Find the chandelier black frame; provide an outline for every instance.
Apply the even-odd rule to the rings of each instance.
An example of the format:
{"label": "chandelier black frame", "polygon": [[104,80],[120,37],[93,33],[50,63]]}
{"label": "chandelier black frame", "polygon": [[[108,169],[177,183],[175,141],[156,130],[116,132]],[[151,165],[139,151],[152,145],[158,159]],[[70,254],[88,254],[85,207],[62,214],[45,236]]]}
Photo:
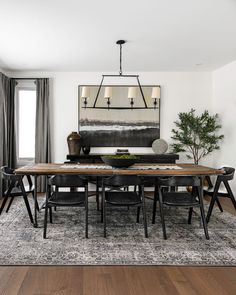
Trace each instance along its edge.
{"label": "chandelier black frame", "polygon": [[[95,109],[121,109],[119,110],[126,109],[157,109],[157,100],[155,99],[154,103],[154,107],[150,107],[148,106],[144,96],[143,90],[140,83],[139,79],[139,75],[127,75],[123,74],[122,67],[122,45],[126,43],[126,41],[124,40],[119,40],[115,43],[120,46],[120,67],[119,74],[108,74],[102,75],[102,77],[94,103],[92,107],[87,106],[87,100],[85,97],[84,103],[84,107],[82,108]],[[137,79],[137,83],[140,91],[144,106],[142,107],[135,107],[134,104],[133,99],[131,99],[129,107],[122,107],[110,106],[111,104],[109,96],[107,99],[107,107],[96,106],[97,102],[103,84],[104,78],[110,77],[129,78],[135,78]]]}

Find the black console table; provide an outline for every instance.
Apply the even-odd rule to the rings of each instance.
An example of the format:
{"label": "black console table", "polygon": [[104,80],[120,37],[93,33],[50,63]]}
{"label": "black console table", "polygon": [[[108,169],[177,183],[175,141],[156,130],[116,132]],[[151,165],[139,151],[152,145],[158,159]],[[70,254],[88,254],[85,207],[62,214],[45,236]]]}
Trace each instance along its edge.
{"label": "black console table", "polygon": [[[179,155],[175,154],[135,154],[137,157],[137,163],[167,163],[174,164],[179,159]],[[68,162],[73,163],[79,162],[80,163],[102,163],[101,156],[101,154],[90,154],[88,155],[83,154],[79,155],[67,155],[67,158]]]}

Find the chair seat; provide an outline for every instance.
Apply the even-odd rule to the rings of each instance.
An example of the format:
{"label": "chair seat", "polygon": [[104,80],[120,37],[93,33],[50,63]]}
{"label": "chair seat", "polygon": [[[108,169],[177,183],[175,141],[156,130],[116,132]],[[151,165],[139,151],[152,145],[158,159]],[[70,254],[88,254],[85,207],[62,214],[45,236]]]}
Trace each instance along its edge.
{"label": "chair seat", "polygon": [[83,192],[54,192],[48,201],[48,206],[56,206],[54,205],[61,206],[78,206],[85,203],[85,193]]}
{"label": "chair seat", "polygon": [[129,192],[123,191],[122,192],[116,191],[108,192],[110,191],[106,192],[105,193],[105,198],[106,202],[111,204],[124,206],[135,205],[141,203],[141,198],[137,193],[133,192]]}
{"label": "chair seat", "polygon": [[199,203],[194,196],[187,192],[165,192],[167,193],[163,193],[163,204],[165,204],[171,206],[198,206],[199,204]]}
{"label": "chair seat", "polygon": [[[10,193],[11,196],[22,196],[22,191],[20,187],[13,187]],[[24,186],[26,194],[31,193],[35,192],[34,191],[34,186]],[[5,195],[6,193],[8,191],[5,191]]]}

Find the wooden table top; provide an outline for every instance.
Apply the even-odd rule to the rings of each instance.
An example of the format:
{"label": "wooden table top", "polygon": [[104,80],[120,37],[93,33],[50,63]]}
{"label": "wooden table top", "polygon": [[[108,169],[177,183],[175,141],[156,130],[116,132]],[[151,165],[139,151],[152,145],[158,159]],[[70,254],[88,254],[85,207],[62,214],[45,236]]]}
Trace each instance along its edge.
{"label": "wooden table top", "polygon": [[[103,169],[104,164],[96,164],[97,167],[101,166],[101,168],[94,168],[94,164],[86,164],[86,168],[84,164],[66,164],[66,165],[62,163],[58,164],[54,163],[41,163],[35,164],[29,166],[25,166],[17,169],[15,171],[16,174],[27,175],[44,175],[67,174],[94,175],[94,176],[111,175],[142,175],[147,176],[178,175],[197,175],[201,176],[210,175],[216,175],[223,174],[225,171],[204,166],[191,164],[149,164],[151,163],[143,164],[136,164],[140,167],[142,165],[154,166],[158,165],[160,169],[135,169],[135,165],[130,169]],[[177,166],[182,169],[173,169],[172,166]],[[166,169],[166,166],[170,166],[170,169]],[[71,168],[68,166],[71,165]],[[163,165],[163,169],[161,168]]]}

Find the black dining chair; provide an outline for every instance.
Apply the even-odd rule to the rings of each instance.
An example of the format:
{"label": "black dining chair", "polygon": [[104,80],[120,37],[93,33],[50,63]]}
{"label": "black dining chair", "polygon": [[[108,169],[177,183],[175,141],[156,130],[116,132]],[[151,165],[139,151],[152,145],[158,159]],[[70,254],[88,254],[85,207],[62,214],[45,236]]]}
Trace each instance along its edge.
{"label": "black dining chair", "polygon": [[28,184],[29,185],[24,186],[23,180],[23,176],[14,174],[14,169],[10,168],[6,166],[2,166],[4,167],[1,167],[1,173],[2,177],[7,183],[8,187],[6,191],[4,192],[3,196],[3,200],[0,209],[0,216],[2,212],[9,198],[10,198],[6,211],[7,214],[12,204],[15,197],[19,197],[22,196],[24,200],[26,207],[31,223],[33,223],[33,218],[28,200],[27,196],[30,194],[34,195],[34,187],[31,180],[30,176],[27,176]]}
{"label": "black dining chair", "polygon": [[[137,222],[139,222],[140,209],[142,206],[143,216],[144,232],[146,239],[148,236],[145,200],[144,193],[144,189],[143,182],[141,178],[137,176],[115,175],[108,178],[104,178],[102,184],[102,221],[104,224],[104,237],[108,236],[107,235],[106,226],[107,228],[107,206],[127,207],[131,207],[133,206],[137,207]],[[129,191],[123,189],[129,186],[138,186],[138,191]]]}
{"label": "black dining chair", "polygon": [[[95,195],[96,197],[97,210],[99,211],[100,209],[100,195],[102,186],[102,182],[101,177],[95,176],[83,176],[83,178],[87,179],[89,184],[91,184],[95,185],[96,189],[95,194],[94,192],[90,193],[89,193],[88,197],[91,197]],[[80,162],[76,161],[65,161],[64,164],[80,164]],[[86,160],[85,163],[87,164]],[[73,190],[73,188],[70,189]],[[83,164],[83,161],[82,162]]]}
{"label": "black dining chair", "polygon": [[[85,237],[88,238],[88,181],[84,178],[79,177],[81,176],[75,175],[56,175],[48,179],[45,207],[44,226],[43,238],[46,238],[47,226],[48,212],[48,208],[50,215],[50,221],[52,224],[52,207],[85,207]],[[76,191],[77,188],[82,188],[84,191]],[[70,191],[63,191],[60,189],[65,189],[66,187]],[[54,191],[51,189],[54,188]]]}
{"label": "black dining chair", "polygon": [[[157,194],[155,194],[154,201],[155,207],[158,200],[159,202],[160,213],[163,232],[164,239],[167,239],[164,211],[164,206],[185,207],[189,208],[188,224],[191,224],[192,215],[193,207],[199,207],[201,214],[201,218],[203,225],[206,239],[209,239],[209,237],[205,215],[203,201],[203,196],[201,186],[201,181],[198,177],[186,176],[175,176],[168,178],[157,178],[156,182],[157,188]],[[184,191],[163,191],[161,187],[170,187],[168,188],[174,187],[178,188],[179,187],[186,187],[191,185],[192,189],[192,192]]]}
{"label": "black dining chair", "polygon": [[[209,222],[215,203],[217,203],[219,208],[222,213],[223,209],[221,205],[218,197],[225,197],[230,198],[233,204],[235,209],[236,209],[236,201],[233,193],[229,184],[229,180],[230,181],[234,179],[235,169],[231,167],[222,167],[221,170],[224,170],[225,173],[222,175],[218,175],[215,184],[215,186],[205,191],[206,194],[211,197],[211,200],[206,219],[207,222]],[[224,185],[226,189],[226,192],[221,190],[220,188],[221,184],[225,184]]]}

